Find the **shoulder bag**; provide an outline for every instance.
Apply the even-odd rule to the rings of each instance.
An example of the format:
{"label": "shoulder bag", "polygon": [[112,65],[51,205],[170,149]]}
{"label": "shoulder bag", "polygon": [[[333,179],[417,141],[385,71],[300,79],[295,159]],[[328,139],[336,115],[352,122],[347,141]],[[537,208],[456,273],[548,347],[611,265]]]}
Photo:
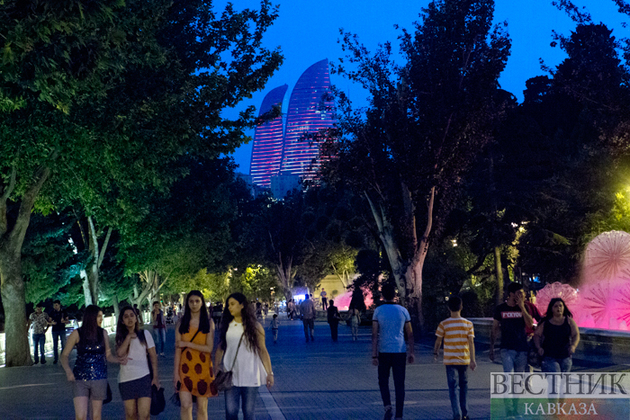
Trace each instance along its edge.
{"label": "shoulder bag", "polygon": [[219,391],[225,391],[231,389],[233,385],[233,374],[232,370],[233,370],[240,347],[243,339],[244,333],[241,336],[232,365],[231,370],[227,371],[220,370],[217,374],[213,382],[218,392]]}

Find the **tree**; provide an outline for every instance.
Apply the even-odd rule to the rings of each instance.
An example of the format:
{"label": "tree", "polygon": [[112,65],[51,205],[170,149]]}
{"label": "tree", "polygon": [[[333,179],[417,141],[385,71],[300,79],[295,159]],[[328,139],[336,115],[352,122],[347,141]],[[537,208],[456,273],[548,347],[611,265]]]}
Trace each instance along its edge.
{"label": "tree", "polygon": [[492,27],[494,2],[486,0],[442,0],[432,2],[421,12],[422,22],[415,24],[415,33],[403,32],[401,47],[405,64],[397,67],[392,61],[390,43],[386,44],[371,56],[355,37],[345,33],[344,46],[349,51],[348,60],[355,70],[339,66],[336,70],[363,84],[370,91],[371,101],[364,115],[354,113],[342,96],[342,119],[337,136],[342,140],[330,142],[326,154],[339,157],[330,161],[327,171],[328,180],[348,182],[363,194],[371,210],[401,296],[410,310],[417,326],[423,326],[422,301],[423,276],[422,272],[432,234],[439,231],[455,200],[461,178],[477,154],[491,138],[493,126],[501,112],[501,103],[497,100],[498,78],[506,64],[511,46],[503,25]]}
{"label": "tree", "polygon": [[118,258],[125,262],[126,275],[138,275],[140,282],[135,288],[133,300],[140,305],[146,298],[150,303],[163,287],[182,292],[182,285],[176,286],[180,282],[185,284],[203,268],[213,273],[225,270],[225,254],[231,243],[230,224],[236,217],[238,209],[230,190],[234,181],[233,164],[227,159],[184,159],[188,160],[189,175],[176,183],[169,194],[157,194],[149,201],[147,216],[137,223],[127,224],[121,235]]}
{"label": "tree", "polygon": [[[0,159],[0,267],[3,301],[6,312],[7,366],[27,365],[30,361],[25,329],[24,290],[21,271],[21,249],[33,207],[42,210],[78,203],[80,212],[93,219],[92,243],[98,234],[142,219],[146,214],[146,207],[137,194],[149,190],[164,192],[186,173],[177,163],[182,155],[214,157],[232,150],[245,140],[244,130],[255,122],[250,108],[231,121],[222,117],[221,112],[261,88],[281,62],[280,53],[262,48],[262,36],[277,15],[267,2],[262,2],[260,10],[235,11],[230,4],[218,19],[209,1],[172,2],[155,1],[97,2],[88,7],[77,1],[53,9],[48,2],[5,2],[0,6],[3,61],[1,70]],[[86,271],[93,302],[99,298],[99,267],[93,265]],[[97,265],[104,252],[102,242],[99,252],[93,252],[91,263]]]}
{"label": "tree", "polygon": [[21,251],[33,208],[44,185],[51,175],[51,162],[59,158],[60,152],[52,143],[76,138],[81,131],[69,126],[66,130],[49,129],[64,120],[64,111],[68,111],[76,96],[104,94],[105,88],[103,82],[117,72],[107,63],[116,62],[119,43],[115,41],[121,34],[111,18],[115,10],[121,10],[115,1],[95,3],[85,10],[81,2],[68,2],[62,7],[52,7],[45,1],[25,2],[7,1],[0,6],[3,59],[1,67],[0,119],[0,157],[0,272],[7,338],[6,355],[6,366],[30,365],[26,328],[25,295],[22,271]]}
{"label": "tree", "polygon": [[75,221],[74,217],[66,212],[59,213],[53,212],[47,216],[36,214],[32,216],[31,227],[26,234],[22,251],[23,272],[26,289],[26,301],[35,304],[56,296],[62,288],[70,284],[72,280],[78,276],[79,272],[84,265],[84,256],[75,254],[69,242],[71,228]]}

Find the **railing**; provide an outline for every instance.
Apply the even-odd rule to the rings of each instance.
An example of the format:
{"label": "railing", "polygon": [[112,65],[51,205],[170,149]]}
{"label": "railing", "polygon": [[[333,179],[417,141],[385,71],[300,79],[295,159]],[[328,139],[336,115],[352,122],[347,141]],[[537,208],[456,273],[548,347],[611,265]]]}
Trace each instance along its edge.
{"label": "railing", "polygon": [[[584,328],[580,327],[580,341],[573,359],[595,361],[603,363],[630,364],[630,332],[588,328]],[[493,322],[493,318],[468,318],[474,324],[475,332],[475,342],[488,344]],[[497,349],[500,340],[497,340]]]}
{"label": "railing", "polygon": [[[114,333],[116,328],[116,319],[114,315],[103,318],[102,327],[108,331],[108,335]],[[45,334],[46,337],[45,346],[44,345],[46,355],[52,354],[53,348],[52,330],[50,327]],[[0,333],[0,367],[4,367],[5,363],[5,333]],[[29,347],[29,351],[33,352],[32,334],[30,330],[28,333]],[[143,320],[150,320],[150,312],[146,311],[142,313]],[[78,328],[78,324],[76,320],[72,319],[70,325],[73,329]],[[67,334],[72,330],[67,329]]]}

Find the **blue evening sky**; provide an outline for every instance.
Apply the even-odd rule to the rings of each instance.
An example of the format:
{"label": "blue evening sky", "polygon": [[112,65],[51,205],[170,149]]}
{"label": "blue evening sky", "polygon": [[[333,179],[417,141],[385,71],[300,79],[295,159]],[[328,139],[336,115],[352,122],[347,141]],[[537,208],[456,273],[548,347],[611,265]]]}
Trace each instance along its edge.
{"label": "blue evening sky", "polygon": [[[243,106],[253,105],[258,108],[266,94],[272,89],[285,83],[289,86],[284,102],[285,111],[293,87],[304,70],[317,61],[328,58],[330,62],[336,62],[343,54],[339,40],[339,28],[357,34],[360,40],[370,51],[374,51],[379,43],[391,41],[394,46],[398,45],[397,38],[402,31],[394,29],[396,24],[411,31],[413,22],[418,21],[421,8],[429,4],[429,0],[285,0],[280,3],[279,16],[264,38],[265,45],[269,48],[280,47],[285,57],[285,62],[269,81],[265,89],[246,101]],[[501,86],[522,100],[526,79],[543,74],[538,61],[542,58],[549,67],[559,64],[565,56],[559,48],[551,48],[552,30],[567,36],[576,25],[567,15],[552,5],[552,0],[496,0],[495,11],[495,21],[507,21],[509,34],[512,40],[512,51],[506,69],[500,79]],[[612,0],[573,0],[578,5],[587,9],[595,23],[602,22],[615,29],[613,33],[617,38],[630,37],[629,30],[622,27],[622,22],[628,22],[630,18],[618,13]],[[366,105],[367,92],[340,77],[332,76],[332,83],[347,92],[356,105]],[[238,149],[233,156],[241,173],[249,173],[252,145],[251,141]],[[237,9],[258,7],[259,2],[254,0],[234,0],[234,4]],[[221,10],[225,1],[216,1],[217,10]]]}

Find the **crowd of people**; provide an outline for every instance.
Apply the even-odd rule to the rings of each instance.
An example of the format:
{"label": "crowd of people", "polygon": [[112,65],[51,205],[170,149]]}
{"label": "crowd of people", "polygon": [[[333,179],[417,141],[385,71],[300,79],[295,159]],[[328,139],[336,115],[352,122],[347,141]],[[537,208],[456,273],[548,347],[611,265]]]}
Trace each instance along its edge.
{"label": "crowd of people", "polygon": [[[115,348],[112,352],[107,331],[102,326],[104,313],[97,305],[90,305],[84,310],[82,326],[71,332],[66,341],[66,326],[69,322],[67,314],[61,308],[59,301],[55,301],[53,313],[47,314],[40,303],[28,319],[33,328],[35,363],[46,363],[44,352],[45,333],[49,326],[53,327],[55,364],[58,360],[57,345],[59,340],[63,350],[59,358],[68,380],[72,385],[75,418],[81,420],[89,418],[96,420],[100,419],[103,405],[112,399],[108,378],[108,363],[119,364],[118,387],[127,419],[151,419],[152,388],[161,389],[158,371],[158,358],[163,355],[166,342],[166,317],[159,302],[154,302],[151,314],[152,333],[144,329],[141,315],[137,307],[127,306],[120,309],[115,332]],[[180,404],[180,419],[193,419],[193,405],[196,405],[197,419],[207,419],[208,399],[220,395],[214,380],[220,372],[230,372],[229,386],[223,387],[227,419],[238,419],[241,406],[244,420],[254,419],[257,391],[261,385],[274,386],[274,378],[270,358],[266,346],[264,329],[257,317],[257,305],[251,305],[242,293],[234,293],[227,298],[219,328],[219,343],[212,361],[215,339],[215,324],[201,292],[193,289],[186,297],[184,308],[175,325],[175,353],[173,371],[174,400]],[[76,348],[75,366],[70,367],[69,357]],[[277,341],[277,324],[275,337]]]}
{"label": "crowd of people", "polygon": [[[241,408],[244,420],[253,419],[259,386],[274,386],[274,378],[261,318],[267,312],[262,305],[248,301],[242,293],[231,294],[223,305],[208,310],[202,292],[194,290],[188,294],[175,328],[175,350],[173,380],[182,419],[192,419],[195,403],[198,420],[207,418],[208,399],[219,395],[215,380],[222,371],[231,373],[230,386],[224,391],[226,419],[237,419]],[[107,376],[107,362],[120,364],[118,386],[127,419],[150,419],[152,389],[162,387],[158,375],[158,358],[164,355],[167,319],[159,301],[153,303],[151,314],[152,334],[145,329],[138,309],[130,306],[121,309],[116,326],[114,353],[110,348],[108,334],[102,327],[103,313],[95,304],[86,307],[81,327],[73,331],[66,341],[65,326],[69,321],[58,300],[51,314],[44,312],[41,303],[28,320],[33,325],[34,363],[45,363],[43,345],[46,328],[53,326],[55,364],[58,360],[57,345],[60,341],[63,349],[59,358],[68,380],[72,383],[76,419],[86,419],[90,408],[94,419],[99,419],[103,402],[111,397]],[[580,339],[579,330],[566,303],[560,298],[551,299],[544,317],[527,298],[522,285],[513,282],[507,287],[507,299],[494,309],[489,356],[494,362],[496,339],[501,333],[500,352],[504,372],[526,372],[537,366],[544,372],[569,372]],[[377,366],[378,383],[385,412],[384,420],[403,419],[406,365],[414,362],[414,339],[409,311],[395,302],[396,287],[386,283],[381,290],[383,301],[374,311],[372,319],[372,364]],[[475,371],[476,365],[473,323],[462,317],[463,301],[457,296],[451,296],[447,301],[450,317],[440,323],[435,333],[434,358],[437,363],[442,348],[453,418],[457,420],[468,419],[468,370]],[[297,310],[303,322],[306,343],[315,340],[314,321],[317,316],[316,306],[308,294],[298,305],[289,300],[286,315],[291,318]],[[333,342],[338,341],[338,326],[342,319],[333,299],[326,300],[325,311]],[[350,309],[348,321],[355,342],[361,320],[359,311]],[[270,322],[274,345],[278,341],[279,319],[276,312]],[[220,310],[218,346],[212,360],[215,342],[215,322],[212,315]],[[391,400],[389,385],[390,372],[394,376],[395,404]],[[68,360],[73,348],[77,354],[74,368],[70,368]]]}

